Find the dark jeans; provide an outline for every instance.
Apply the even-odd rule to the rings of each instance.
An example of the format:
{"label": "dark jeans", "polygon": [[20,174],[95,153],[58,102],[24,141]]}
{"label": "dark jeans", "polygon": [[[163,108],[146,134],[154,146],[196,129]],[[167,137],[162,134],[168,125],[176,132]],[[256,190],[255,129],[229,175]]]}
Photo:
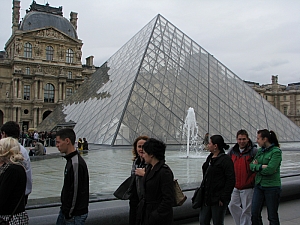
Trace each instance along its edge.
{"label": "dark jeans", "polygon": [[200,215],[199,217],[200,225],[210,225],[211,218],[213,220],[213,224],[216,225],[224,225],[224,219],[226,212],[228,204],[228,202],[226,203],[224,203],[223,206],[219,206],[218,204],[213,206],[202,206],[200,210]]}
{"label": "dark jeans", "polygon": [[60,209],[59,215],[57,219],[56,225],[84,225],[87,218],[88,214],[84,214],[79,216],[73,216],[72,218],[68,219],[66,219],[62,213],[62,212]]}
{"label": "dark jeans", "polygon": [[280,224],[278,215],[278,211],[279,203],[280,199],[281,187],[263,187],[259,185],[255,185],[252,201],[252,206],[251,210],[252,216],[251,215],[252,225],[263,225],[261,213],[264,203],[265,202],[267,209],[268,219],[270,223],[268,224],[273,225],[278,225]]}
{"label": "dark jeans", "polygon": [[135,225],[137,220],[136,217],[137,212],[137,208],[139,201],[138,203],[138,199],[134,200],[130,200],[129,203],[130,208],[129,211],[129,225]]}

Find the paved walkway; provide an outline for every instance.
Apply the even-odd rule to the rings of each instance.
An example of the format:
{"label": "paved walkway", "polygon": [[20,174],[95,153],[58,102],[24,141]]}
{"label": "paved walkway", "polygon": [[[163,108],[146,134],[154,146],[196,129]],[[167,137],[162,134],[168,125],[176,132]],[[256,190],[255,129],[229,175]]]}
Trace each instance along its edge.
{"label": "paved walkway", "polygon": [[[283,225],[299,225],[300,223],[300,215],[299,211],[300,207],[300,199],[296,199],[294,200],[283,202],[281,202],[279,206],[279,210],[280,224]],[[198,219],[194,217],[194,221],[192,221],[193,217],[190,221],[181,221],[175,224],[186,225],[199,225]],[[224,224],[227,225],[235,225],[235,224],[231,215],[229,214],[230,215],[226,215]],[[269,224],[267,218],[267,213],[266,208],[264,208],[262,213],[263,221],[264,224]]]}

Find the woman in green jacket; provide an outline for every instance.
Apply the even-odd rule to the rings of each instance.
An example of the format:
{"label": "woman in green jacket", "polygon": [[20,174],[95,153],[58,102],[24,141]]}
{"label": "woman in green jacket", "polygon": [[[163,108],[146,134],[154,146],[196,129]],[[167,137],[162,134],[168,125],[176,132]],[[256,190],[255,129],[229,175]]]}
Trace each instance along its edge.
{"label": "woman in green jacket", "polygon": [[271,225],[279,225],[278,209],[280,198],[281,188],[280,167],[282,159],[282,153],[279,147],[278,139],[273,131],[269,131],[265,129],[257,131],[257,144],[261,147],[258,151],[254,159],[250,164],[250,169],[256,173],[255,182],[255,186],[252,201],[252,208],[251,210],[252,214],[251,218],[252,222],[252,225],[263,225],[262,220],[261,213],[264,201],[267,207],[268,219]]}

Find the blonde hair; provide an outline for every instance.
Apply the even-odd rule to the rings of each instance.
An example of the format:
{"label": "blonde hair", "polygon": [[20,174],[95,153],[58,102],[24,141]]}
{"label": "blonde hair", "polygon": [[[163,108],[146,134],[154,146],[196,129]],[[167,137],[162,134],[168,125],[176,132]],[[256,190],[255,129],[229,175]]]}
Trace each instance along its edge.
{"label": "blonde hair", "polygon": [[22,161],[25,160],[20,152],[20,146],[17,140],[11,137],[7,137],[0,140],[0,161],[7,163],[13,163],[18,164]]}

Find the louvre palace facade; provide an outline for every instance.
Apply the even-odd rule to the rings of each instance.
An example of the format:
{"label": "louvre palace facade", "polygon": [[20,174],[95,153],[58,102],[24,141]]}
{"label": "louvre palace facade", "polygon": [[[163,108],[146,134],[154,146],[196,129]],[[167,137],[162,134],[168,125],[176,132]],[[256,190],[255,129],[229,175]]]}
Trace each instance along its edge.
{"label": "louvre palace facade", "polygon": [[62,7],[51,7],[48,3],[45,5],[40,5],[33,1],[26,13],[24,19],[20,22],[20,1],[14,0],[12,10],[12,35],[6,43],[4,51],[0,51],[0,125],[10,120],[18,122],[24,131],[30,128],[36,128],[41,121],[47,117],[50,113],[70,95],[75,92],[78,88],[96,69],[93,64],[93,56],[86,58],[86,64],[82,65],[81,61],[82,57],[82,40],[79,39],[77,33],[77,13],[71,11],[69,20],[63,17]]}
{"label": "louvre palace facade", "polygon": [[222,135],[227,143],[236,143],[236,132],[241,129],[246,129],[252,139],[256,137],[257,129],[265,129],[274,130],[278,136],[280,142],[300,141],[300,128],[248,85],[215,57],[161,15],[157,15],[103,64],[80,88],[60,105],[39,125],[38,130],[51,130],[59,124],[73,124],[77,137],[85,137],[89,143],[114,146],[119,145],[131,145],[138,135],[146,135],[163,140],[167,144],[181,145],[187,142],[185,133],[183,129],[189,106],[194,109],[197,124],[199,140],[202,142],[205,133]]}
{"label": "louvre palace facade", "polygon": [[272,75],[272,80],[271,84],[267,84],[259,85],[258,83],[245,81],[251,87],[270,103],[297,125],[300,126],[300,83],[291,83],[287,85],[282,85],[278,83],[278,75]]}

